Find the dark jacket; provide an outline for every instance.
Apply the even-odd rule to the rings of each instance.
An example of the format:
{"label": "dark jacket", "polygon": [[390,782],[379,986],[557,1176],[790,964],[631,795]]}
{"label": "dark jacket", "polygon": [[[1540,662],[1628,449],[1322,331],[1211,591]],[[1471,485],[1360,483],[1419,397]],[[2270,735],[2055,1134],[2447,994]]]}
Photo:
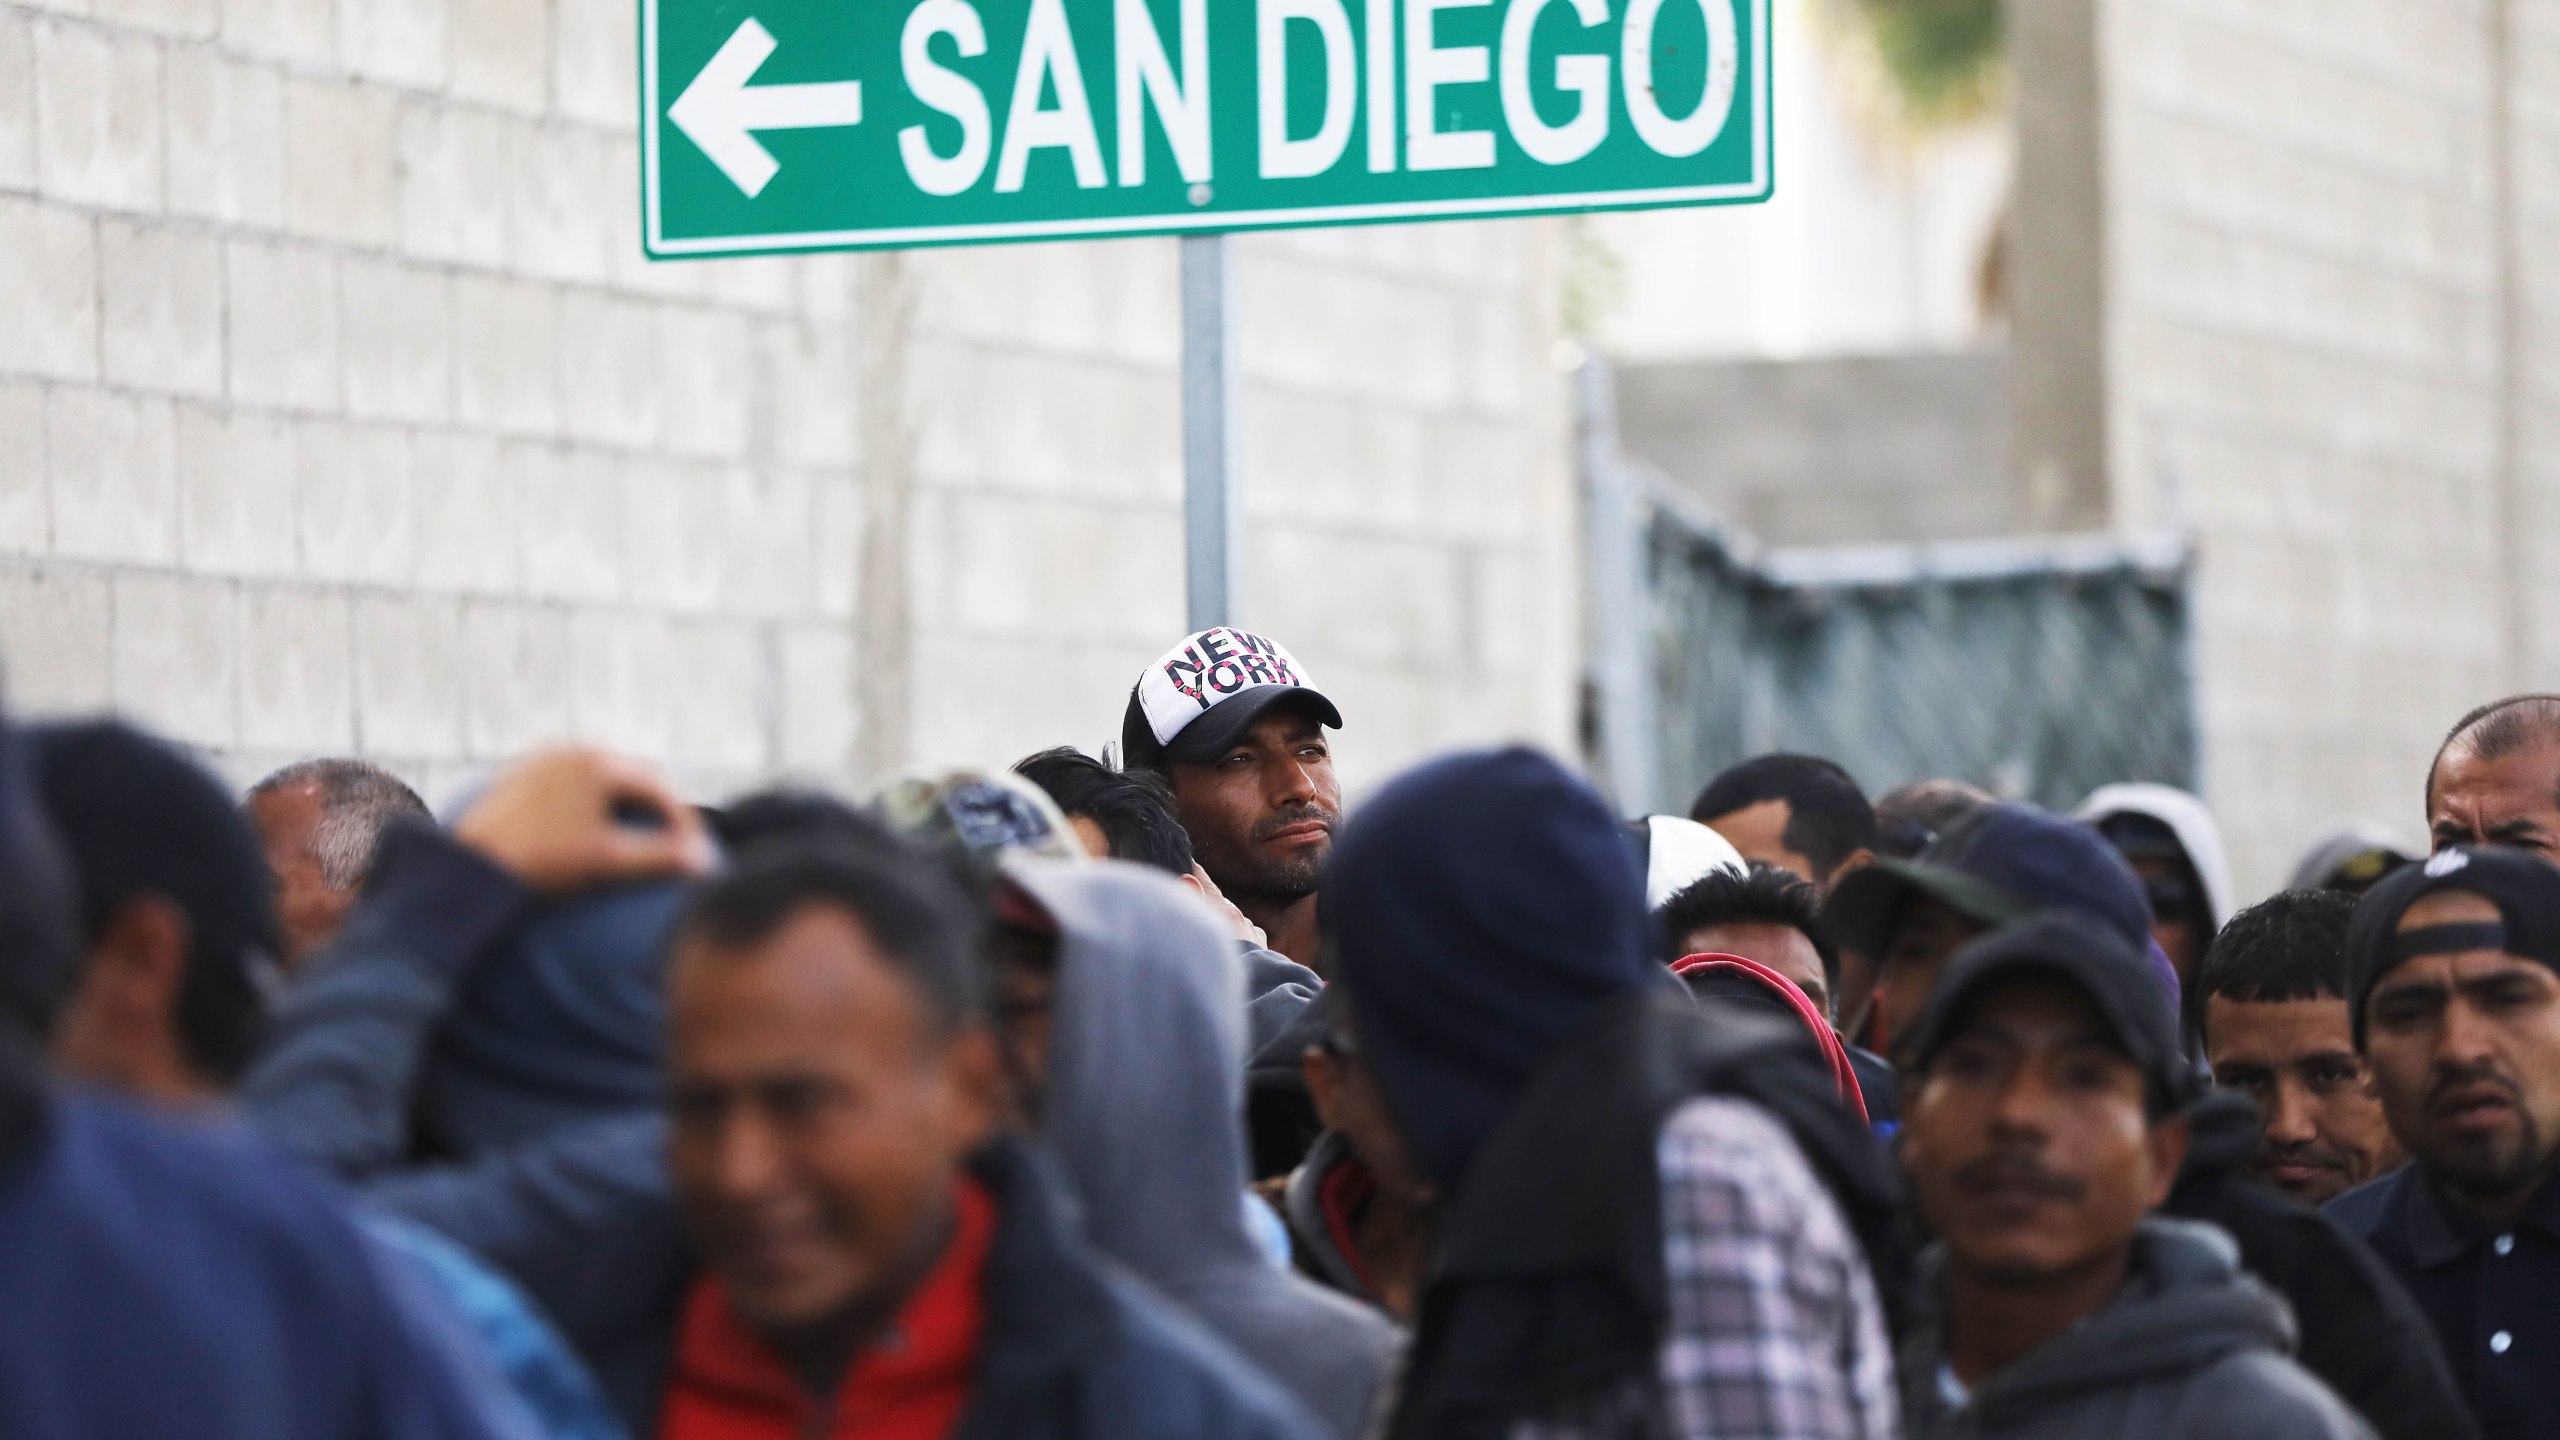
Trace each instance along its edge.
{"label": "dark jacket", "polygon": [[1657,1143],[1663,1123],[1685,1100],[1712,1095],[1749,1101],[1786,1129],[1870,1261],[1879,1297],[1903,1293],[1908,1252],[1896,1179],[1866,1130],[1838,1099],[1832,1078],[1800,1024],[1729,1013],[1709,1017],[1673,988],[1607,1003],[1567,1037],[1529,1083],[1470,1166],[1465,1185],[1447,1204],[1391,1434],[1401,1440],[1507,1433],[1508,1425],[1556,1401],[1597,1394],[1653,1369],[1671,1335]]}
{"label": "dark jacket", "polygon": [[1960,1408],[1950,1409],[1940,1390],[1945,1356],[1942,1317],[1936,1312],[1938,1252],[1923,1260],[1921,1293],[1926,1304],[1901,1352],[1905,1423],[1915,1440],[2133,1440],[2137,1437],[2185,1440],[2361,1440],[2372,1433],[2336,1396],[2287,1358],[2294,1332],[2283,1301],[2240,1272],[2229,1240],[2206,1227],[2155,1218],[2146,1222],[2135,1243],[2132,1273],[2114,1301],[1982,1383]]}
{"label": "dark jacket", "polygon": [[2246,1172],[2260,1134],[2255,1110],[2244,1097],[2217,1091],[2190,1111],[2191,1141],[2185,1166],[2161,1214],[2216,1225],[2236,1241],[2242,1265],[2288,1301],[2299,1330],[2298,1362],[2352,1405],[2384,1440],[2462,1440],[2477,1435],[2427,1323],[2404,1287],[2367,1246],[2338,1221],[2258,1182]]}
{"label": "dark jacket", "polygon": [[1366,1305],[1382,1308],[1384,1302],[1363,1272],[1361,1262],[1347,1250],[1338,1236],[1324,1196],[1327,1185],[1342,1168],[1359,1165],[1344,1137],[1336,1132],[1322,1131],[1299,1167],[1290,1174],[1281,1193],[1280,1210],[1289,1231],[1293,1263],[1302,1274]]}
{"label": "dark jacket", "polygon": [[531,1434],[506,1387],[444,1313],[418,1305],[390,1256],[361,1236],[327,1187],[242,1137],[211,1128],[167,1125],[96,1099],[65,1097],[44,1102],[0,1169],[0,1266],[8,1297],[0,1311],[0,1425],[13,1440],[132,1440],[153,1435],[228,1440],[516,1440]]}
{"label": "dark jacket", "polygon": [[1399,1336],[1385,1318],[1270,1263],[1246,1229],[1246,1169],[1241,1128],[1245,1018],[1233,948],[1192,893],[1160,874],[1134,864],[1019,861],[1006,875],[1047,910],[1059,929],[1056,997],[1041,1128],[1072,1189],[1090,1240],[1276,1380],[1342,1440],[1357,1440]]}
{"label": "dark jacket", "polygon": [[2542,1440],[2560,1433],[2560,1375],[2549,1360],[2560,1347],[2560,1208],[2560,1179],[2546,1179],[2514,1222],[2502,1228],[2485,1224],[2448,1203],[2414,1163],[2332,1199],[2326,1211],[2367,1242],[2404,1285],[2431,1330],[2471,1420],[2491,1440]]}

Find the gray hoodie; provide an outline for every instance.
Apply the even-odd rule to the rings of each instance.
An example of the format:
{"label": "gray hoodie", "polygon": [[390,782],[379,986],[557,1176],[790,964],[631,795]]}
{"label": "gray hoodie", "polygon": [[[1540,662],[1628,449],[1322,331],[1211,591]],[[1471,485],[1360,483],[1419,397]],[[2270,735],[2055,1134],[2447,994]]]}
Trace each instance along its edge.
{"label": "gray hoodie", "polygon": [[1246,1168],[1242,1123],[1245,1022],[1238,951],[1197,898],[1177,882],[1137,865],[1111,862],[1070,865],[1027,861],[1009,863],[1006,873],[1047,910],[1061,930],[1043,1129],[1064,1165],[1092,1240],[1290,1390],[1339,1437],[1357,1437],[1398,1339],[1387,1319],[1274,1266],[1258,1248],[1246,1226]]}
{"label": "gray hoodie", "polygon": [[[2372,1440],[2372,1432],[2344,1403],[2289,1358],[2296,1332],[2285,1302],[2241,1271],[2230,1239],[2213,1227],[2155,1217],[2145,1222],[2135,1244],[2131,1274],[2119,1295],[2104,1308],[1994,1376],[1953,1409],[1943,1389],[1944,1339],[1938,1315],[1922,1315],[1901,1353],[1906,1422],[1915,1440],[2231,1440]],[[1922,1294],[1935,1303],[1943,1253],[1935,1249],[1922,1260]]]}

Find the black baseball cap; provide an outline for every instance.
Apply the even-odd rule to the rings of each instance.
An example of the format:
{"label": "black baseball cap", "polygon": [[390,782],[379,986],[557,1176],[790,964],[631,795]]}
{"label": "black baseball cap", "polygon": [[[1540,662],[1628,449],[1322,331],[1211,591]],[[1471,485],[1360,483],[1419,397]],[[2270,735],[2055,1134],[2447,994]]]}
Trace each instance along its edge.
{"label": "black baseball cap", "polygon": [[1231,627],[1215,627],[1190,635],[1145,670],[1132,689],[1121,732],[1123,768],[1161,769],[1167,761],[1203,762],[1217,758],[1236,742],[1267,709],[1284,704],[1298,707],[1326,727],[1342,728],[1341,714],[1284,647],[1266,637]]}
{"label": "black baseball cap", "polygon": [[263,849],[223,783],[179,749],[117,720],[91,720],[34,726],[28,736],[41,803],[61,840],[83,903],[83,922],[92,941],[118,908],[144,893],[162,896],[183,914],[189,931],[189,963],[181,986],[178,1021],[195,1062],[216,1078],[228,1080],[245,1068],[269,1010],[282,992],[281,935]]}
{"label": "black baseball cap", "polygon": [[1844,877],[1824,903],[1820,920],[1837,945],[1872,955],[1883,952],[1911,899],[1930,897],[1985,926],[2000,927],[2052,909],[2077,913],[2111,930],[2139,952],[2150,945],[2151,905],[2140,879],[2120,853],[2092,827],[2032,806],[2000,803],[1982,806],[1961,817],[1918,856],[1909,860],[1881,859]]}
{"label": "black baseball cap", "polygon": [[2155,1116],[2179,1109],[2192,1099],[2193,1081],[2180,1044],[2177,1018],[2143,951],[2137,951],[2111,927],[2081,914],[2056,909],[2012,924],[1963,946],[1950,959],[1908,1041],[1912,1065],[1924,1072],[1941,1049],[1961,1032],[1971,1004],[1987,986],[2031,974],[2062,980],[2087,996],[2118,1046],[2142,1071]]}
{"label": "black baseball cap", "polygon": [[[2359,1050],[2365,1042],[2367,1001],[2378,980],[2404,961],[2426,955],[2492,950],[2535,961],[2560,973],[2560,870],[2533,853],[2511,848],[2464,846],[2440,851],[2421,864],[2402,867],[2379,882],[2361,898],[2351,920],[2346,945],[2352,1034]],[[2407,910],[2424,896],[2448,889],[2476,894],[2495,906],[2501,919],[2493,923],[2437,925],[2402,934],[2398,927]]]}

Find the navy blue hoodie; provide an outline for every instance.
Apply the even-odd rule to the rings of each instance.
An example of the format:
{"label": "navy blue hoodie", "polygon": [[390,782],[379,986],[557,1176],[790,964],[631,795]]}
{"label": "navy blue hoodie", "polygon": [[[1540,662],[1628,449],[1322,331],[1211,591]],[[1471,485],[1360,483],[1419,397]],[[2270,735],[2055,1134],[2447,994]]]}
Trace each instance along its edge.
{"label": "navy blue hoodie", "polygon": [[99,1099],[45,1096],[0,1174],[0,1265],[8,1300],[0,1309],[0,1412],[11,1440],[125,1440],[162,1435],[212,1440],[509,1440],[528,1435],[510,1399],[470,1367],[459,1338],[399,1294],[401,1284],[322,1182],[236,1135],[157,1122]]}

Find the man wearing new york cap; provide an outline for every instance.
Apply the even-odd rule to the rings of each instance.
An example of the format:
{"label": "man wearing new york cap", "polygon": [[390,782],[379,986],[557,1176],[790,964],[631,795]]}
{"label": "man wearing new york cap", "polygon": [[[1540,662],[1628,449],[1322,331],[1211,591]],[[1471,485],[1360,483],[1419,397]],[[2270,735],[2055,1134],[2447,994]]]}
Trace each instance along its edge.
{"label": "man wearing new york cap", "polygon": [[1173,787],[1178,813],[1202,871],[1265,936],[1270,948],[1311,969],[1318,962],[1314,896],[1340,816],[1340,788],[1326,731],[1343,725],[1339,712],[1286,649],[1268,638],[1228,626],[1191,634],[1144,671],[1133,689],[1122,727],[1123,765],[1160,772]]}

